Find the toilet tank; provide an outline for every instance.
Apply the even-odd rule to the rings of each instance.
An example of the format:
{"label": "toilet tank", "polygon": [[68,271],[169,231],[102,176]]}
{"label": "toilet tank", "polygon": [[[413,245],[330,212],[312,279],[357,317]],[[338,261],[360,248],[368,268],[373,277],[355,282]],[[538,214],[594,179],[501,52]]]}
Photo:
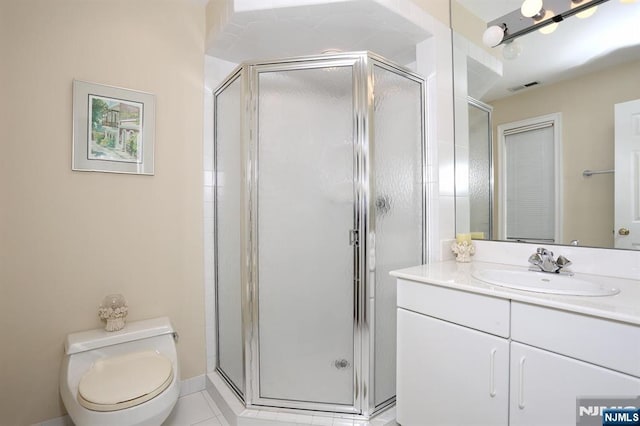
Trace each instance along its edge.
{"label": "toilet tank", "polygon": [[68,355],[104,348],[111,346],[134,342],[155,337],[168,335],[175,338],[175,331],[167,317],[161,317],[145,320],[128,322],[122,330],[112,332],[108,332],[103,329],[96,329],[69,334],[65,341],[65,353]]}
{"label": "toilet tank", "polygon": [[165,356],[171,361],[174,374],[174,381],[180,381],[180,373],[175,342],[175,331],[167,317],[128,322],[122,330],[111,332],[101,329],[90,330],[69,334],[65,341],[65,354],[63,358],[60,373],[60,384],[75,398],[79,381],[84,374],[98,359],[141,351],[154,351]]}

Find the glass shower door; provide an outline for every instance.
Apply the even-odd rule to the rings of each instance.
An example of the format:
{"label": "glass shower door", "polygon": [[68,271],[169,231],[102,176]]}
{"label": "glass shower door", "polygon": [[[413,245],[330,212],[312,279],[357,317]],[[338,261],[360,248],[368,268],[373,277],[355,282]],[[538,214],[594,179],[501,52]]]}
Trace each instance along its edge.
{"label": "glass shower door", "polygon": [[370,277],[374,282],[373,306],[374,318],[374,406],[378,407],[390,403],[396,394],[396,280],[389,275],[390,271],[423,263],[423,205],[424,201],[423,182],[424,153],[423,148],[423,80],[380,62],[374,62],[373,69],[374,85],[373,140],[371,144],[373,155],[371,178],[373,185],[371,214],[375,239],[370,250],[374,250],[375,262],[368,267],[376,272]]}
{"label": "glass shower door", "polygon": [[304,402],[354,406],[354,247],[350,242],[350,232],[354,227],[354,119],[353,66],[335,66],[304,63],[257,69],[257,133],[255,151],[257,222],[256,228],[257,248],[254,278],[258,302],[259,385],[257,403],[262,399],[279,400],[282,407]]}
{"label": "glass shower door", "polygon": [[476,100],[469,99],[468,109],[469,125],[469,158],[468,163],[469,175],[469,215],[470,231],[476,233],[482,232],[483,239],[492,239],[492,224],[493,220],[492,213],[493,208],[492,185],[493,179],[492,162],[492,141],[491,118],[491,107]]}
{"label": "glass shower door", "polygon": [[215,261],[217,332],[217,368],[232,385],[237,393],[244,395],[245,389],[243,337],[242,328],[241,237],[241,218],[239,213],[242,208],[242,188],[241,115],[241,74],[237,74],[225,85],[214,94],[215,106],[215,142],[214,168],[216,172],[214,201],[215,205],[215,226],[216,230]]}

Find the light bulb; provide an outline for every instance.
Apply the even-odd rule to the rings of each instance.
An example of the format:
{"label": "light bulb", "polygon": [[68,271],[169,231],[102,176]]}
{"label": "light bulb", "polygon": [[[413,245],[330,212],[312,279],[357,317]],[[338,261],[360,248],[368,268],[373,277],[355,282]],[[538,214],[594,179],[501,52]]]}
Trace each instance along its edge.
{"label": "light bulb", "polygon": [[503,48],[502,53],[503,57],[508,60],[512,60],[515,59],[521,54],[522,50],[521,44],[514,40],[505,44]]}
{"label": "light bulb", "polygon": [[[539,29],[539,32],[546,35],[546,34],[550,34],[554,32],[557,28],[560,25],[556,22],[552,22]],[[552,10],[547,10],[546,9],[544,17],[540,21],[544,21],[552,18],[555,14]]]}
{"label": "light bulb", "polygon": [[485,46],[490,47],[494,47],[500,44],[504,37],[505,29],[500,26],[495,25],[490,27],[489,27],[484,31],[482,39]]}
{"label": "light bulb", "polygon": [[521,12],[523,16],[529,18],[533,17],[538,14],[541,10],[543,5],[543,0],[525,0],[521,7]]}
{"label": "light bulb", "polygon": [[[581,19],[587,18],[591,16],[596,12],[598,6],[594,6],[577,13],[576,16]],[[574,0],[571,3],[571,9],[573,9],[579,6],[584,3],[584,1]]]}
{"label": "light bulb", "polygon": [[587,18],[591,16],[596,12],[597,8],[597,6],[593,6],[593,7],[587,9],[576,14],[577,17],[581,19]]}
{"label": "light bulb", "polygon": [[539,32],[546,35],[553,33],[557,28],[558,27],[558,23],[553,22],[539,29]]}

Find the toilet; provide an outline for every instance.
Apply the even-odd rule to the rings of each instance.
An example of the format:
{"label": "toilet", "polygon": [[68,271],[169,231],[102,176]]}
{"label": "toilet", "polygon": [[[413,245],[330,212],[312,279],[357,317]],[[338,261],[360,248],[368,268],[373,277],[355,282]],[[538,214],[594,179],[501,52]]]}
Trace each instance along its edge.
{"label": "toilet", "polygon": [[108,332],[103,329],[98,329],[69,334],[65,342],[65,353],[60,372],[60,391],[65,407],[76,426],[104,426],[108,425],[129,426],[158,426],[168,417],[178,398],[180,390],[180,379],[175,342],[176,333],[167,317],[130,322],[120,331]]}

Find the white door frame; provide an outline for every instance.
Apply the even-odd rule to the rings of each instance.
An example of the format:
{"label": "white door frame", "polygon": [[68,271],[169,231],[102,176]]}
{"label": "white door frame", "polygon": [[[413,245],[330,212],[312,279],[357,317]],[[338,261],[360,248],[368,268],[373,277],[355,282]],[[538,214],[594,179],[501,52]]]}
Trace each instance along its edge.
{"label": "white door frame", "polygon": [[554,199],[555,203],[554,244],[562,244],[563,228],[562,218],[563,206],[563,185],[562,172],[563,174],[562,157],[562,114],[559,112],[526,119],[514,122],[502,124],[497,126],[498,145],[497,149],[498,153],[497,165],[498,169],[498,239],[502,240],[506,240],[506,164],[505,132],[520,129],[524,131],[546,124],[551,124],[553,127],[554,149],[554,166],[555,190]]}
{"label": "white door frame", "polygon": [[[640,178],[640,149],[638,151],[640,131],[640,117],[638,113],[640,109],[640,99],[614,104],[615,143],[614,156],[615,163],[614,206],[614,248],[640,250],[640,188],[637,183]],[[620,233],[625,228],[631,233],[625,234]]]}

